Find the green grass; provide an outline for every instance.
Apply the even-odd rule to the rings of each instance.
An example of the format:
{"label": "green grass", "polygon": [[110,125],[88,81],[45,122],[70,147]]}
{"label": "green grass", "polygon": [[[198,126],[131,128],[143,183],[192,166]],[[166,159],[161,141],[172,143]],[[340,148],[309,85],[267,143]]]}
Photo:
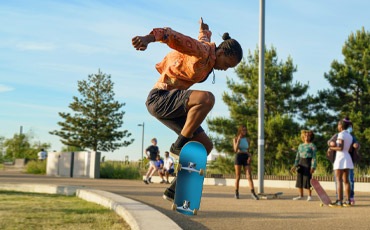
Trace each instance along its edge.
{"label": "green grass", "polygon": [[6,191],[0,191],[0,229],[67,229],[72,230],[76,229],[80,230],[105,229],[130,229],[129,225],[119,216],[113,211],[99,205],[85,201],[77,197],[71,196],[55,195],[32,193],[26,193]]}

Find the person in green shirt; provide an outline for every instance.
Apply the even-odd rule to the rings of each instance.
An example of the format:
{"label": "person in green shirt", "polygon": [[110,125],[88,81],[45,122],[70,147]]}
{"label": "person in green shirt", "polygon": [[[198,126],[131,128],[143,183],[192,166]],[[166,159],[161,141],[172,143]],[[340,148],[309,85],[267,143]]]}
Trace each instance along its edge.
{"label": "person in green shirt", "polygon": [[299,200],[303,199],[303,189],[306,189],[308,192],[307,202],[312,200],[312,194],[310,181],[315,170],[317,165],[316,158],[316,154],[317,150],[316,146],[312,142],[314,138],[314,133],[310,130],[301,130],[301,138],[303,142],[299,146],[296,155],[295,162],[293,167],[297,168],[296,188],[298,188],[299,193],[298,197],[293,198],[293,200]]}

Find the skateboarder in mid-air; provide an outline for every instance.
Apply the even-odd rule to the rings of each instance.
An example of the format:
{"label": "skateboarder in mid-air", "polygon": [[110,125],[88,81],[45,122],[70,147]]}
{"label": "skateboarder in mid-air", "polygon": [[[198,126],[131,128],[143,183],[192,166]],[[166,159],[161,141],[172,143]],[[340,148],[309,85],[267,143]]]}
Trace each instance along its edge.
{"label": "skateboarder in mid-air", "polygon": [[[137,50],[143,51],[147,49],[149,43],[156,42],[161,42],[166,44],[173,50],[167,54],[161,62],[155,65],[160,76],[147,98],[146,105],[149,112],[160,121],[178,134],[177,140],[171,145],[170,150],[171,153],[178,156],[183,146],[190,141],[197,141],[203,144],[209,154],[213,148],[213,144],[200,125],[213,107],[215,100],[214,96],[211,92],[196,90],[188,90],[193,84],[205,81],[211,73],[215,76],[213,70],[226,70],[235,66],[241,61],[243,54],[240,44],[226,33],[222,37],[224,41],[218,46],[211,41],[211,32],[208,25],[204,23],[201,17],[198,40],[187,36],[175,31],[170,28],[155,28],[148,35],[142,36],[135,36],[132,40],[133,47]],[[173,201],[176,183],[176,178],[164,193],[164,198],[168,200]]]}

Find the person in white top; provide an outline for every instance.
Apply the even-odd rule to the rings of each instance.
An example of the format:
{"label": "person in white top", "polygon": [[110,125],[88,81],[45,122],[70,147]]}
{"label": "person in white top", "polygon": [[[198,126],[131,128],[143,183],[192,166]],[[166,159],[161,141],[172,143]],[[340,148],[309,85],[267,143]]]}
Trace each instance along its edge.
{"label": "person in white top", "polygon": [[[352,144],[353,138],[347,130],[350,124],[341,119],[338,123],[338,131],[339,131],[336,143],[336,146],[331,146],[330,149],[336,151],[336,155],[335,160],[333,164],[333,167],[337,183],[338,199],[332,206],[337,207],[345,206],[346,207],[350,206],[351,202],[350,201],[350,193],[349,174],[349,170],[354,168],[353,163],[350,155],[349,150]],[[343,187],[347,200],[343,204]]]}
{"label": "person in white top", "polygon": [[41,149],[39,153],[38,154],[38,160],[40,161],[44,161],[47,157],[47,153],[43,150],[45,149]]}
{"label": "person in white top", "polygon": [[[162,170],[158,172],[162,180],[160,183],[165,183],[169,184],[169,175],[172,175],[174,171],[174,162],[173,158],[169,156],[169,152],[167,151],[165,152],[164,165],[164,166]],[[166,180],[164,180],[163,176],[166,176]]]}

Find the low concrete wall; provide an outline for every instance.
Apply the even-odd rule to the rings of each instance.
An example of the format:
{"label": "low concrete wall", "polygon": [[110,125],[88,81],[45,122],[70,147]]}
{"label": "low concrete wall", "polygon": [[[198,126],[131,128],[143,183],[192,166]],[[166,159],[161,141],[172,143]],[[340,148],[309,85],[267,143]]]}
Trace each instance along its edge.
{"label": "low concrete wall", "polygon": [[[280,188],[295,189],[296,187],[295,188],[296,181],[294,180],[265,180],[263,181],[264,187],[273,188]],[[234,186],[235,184],[235,179],[229,178],[205,178],[204,181],[204,185],[227,186]],[[355,191],[362,192],[370,192],[370,183],[359,182],[355,182]],[[335,185],[334,181],[320,181],[320,183],[325,190],[331,190],[335,191]],[[248,187],[248,181],[245,179],[241,179],[239,185],[241,187]],[[159,176],[153,176],[151,181],[158,184],[161,180]],[[255,187],[258,187],[259,183],[259,181],[255,179],[253,180]],[[172,181],[173,177],[170,177],[169,181]],[[143,179],[145,179],[145,176],[143,176]]]}
{"label": "low concrete wall", "polygon": [[71,177],[78,178],[100,178],[100,152],[81,151],[83,152],[53,152],[49,153],[47,160],[47,175],[50,176]]}

